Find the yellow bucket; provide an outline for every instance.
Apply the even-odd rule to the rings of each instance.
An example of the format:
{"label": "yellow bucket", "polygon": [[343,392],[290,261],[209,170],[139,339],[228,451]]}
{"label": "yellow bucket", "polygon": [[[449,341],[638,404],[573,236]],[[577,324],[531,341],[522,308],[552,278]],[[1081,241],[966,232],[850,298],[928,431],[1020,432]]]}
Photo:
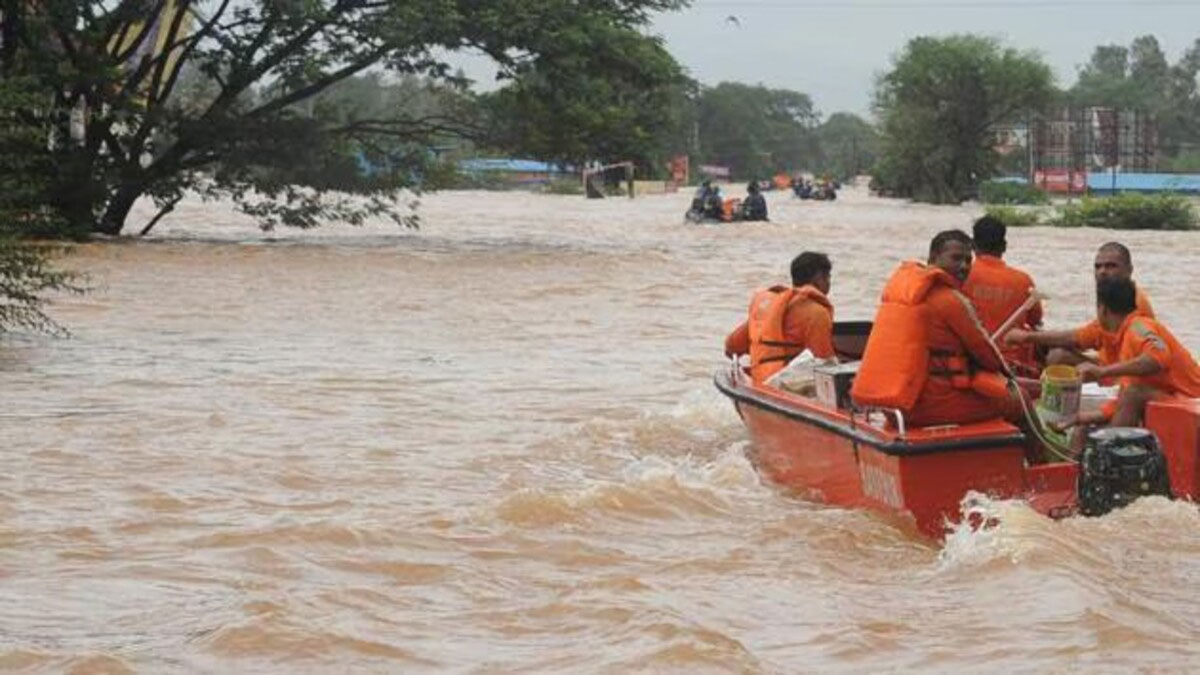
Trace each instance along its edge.
{"label": "yellow bucket", "polygon": [[1044,426],[1070,418],[1078,413],[1080,404],[1082,381],[1075,367],[1067,365],[1051,365],[1043,370],[1041,378],[1041,395],[1036,406],[1038,415]]}

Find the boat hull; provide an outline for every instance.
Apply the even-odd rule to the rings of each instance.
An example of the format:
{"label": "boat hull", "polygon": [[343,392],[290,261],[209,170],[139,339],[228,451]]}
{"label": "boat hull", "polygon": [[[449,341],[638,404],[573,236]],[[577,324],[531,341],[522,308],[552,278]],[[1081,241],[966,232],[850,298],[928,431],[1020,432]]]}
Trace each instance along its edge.
{"label": "boat hull", "polygon": [[941,538],[949,525],[961,519],[961,501],[970,490],[998,498],[1023,498],[1043,514],[1058,517],[1074,513],[1076,464],[1068,463],[1026,466],[1026,438],[1017,428],[998,420],[969,425],[909,430],[902,434],[884,424],[870,425],[865,418],[827,407],[814,399],[759,385],[731,371],[718,373],[714,384],[733,401],[751,436],[750,458],[767,479],[807,499],[848,507],[863,507],[882,512],[907,523],[926,536]]}

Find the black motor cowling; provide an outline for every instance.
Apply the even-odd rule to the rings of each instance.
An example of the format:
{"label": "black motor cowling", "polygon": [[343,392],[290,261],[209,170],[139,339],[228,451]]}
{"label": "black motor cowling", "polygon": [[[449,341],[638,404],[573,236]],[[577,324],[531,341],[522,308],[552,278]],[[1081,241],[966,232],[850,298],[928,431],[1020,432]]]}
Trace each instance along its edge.
{"label": "black motor cowling", "polygon": [[1081,461],[1077,485],[1079,510],[1085,516],[1099,516],[1125,506],[1142,496],[1153,495],[1170,496],[1170,490],[1166,460],[1159,446],[1157,437],[1150,431],[1140,428],[1109,427],[1096,430],[1089,434]]}

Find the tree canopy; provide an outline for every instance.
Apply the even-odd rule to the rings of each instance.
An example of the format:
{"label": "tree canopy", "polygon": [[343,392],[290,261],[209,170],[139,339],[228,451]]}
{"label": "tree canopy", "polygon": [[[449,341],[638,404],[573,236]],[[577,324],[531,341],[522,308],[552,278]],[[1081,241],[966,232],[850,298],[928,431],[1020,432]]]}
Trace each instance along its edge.
{"label": "tree canopy", "polygon": [[561,43],[543,59],[516,67],[514,82],[482,98],[481,104],[490,126],[485,140],[489,145],[550,161],[559,161],[577,166],[590,159],[605,162],[632,160],[646,167],[657,166],[671,152],[681,150],[672,141],[673,131],[679,127],[685,110],[688,82],[676,60],[666,51],[659,38],[649,37],[615,26],[599,26],[570,35],[573,41]]}
{"label": "tree canopy", "polygon": [[1051,70],[1036,55],[1002,47],[995,39],[971,35],[957,35],[943,38],[921,37],[911,40],[896,58],[892,70],[879,79],[875,94],[875,109],[881,124],[882,142],[880,160],[875,169],[876,186],[888,193],[936,203],[957,203],[972,195],[980,181],[992,176],[998,159],[993,147],[993,128],[998,122],[1013,120],[1048,103],[1053,94]]}
{"label": "tree canopy", "polygon": [[[1150,34],[1137,37],[1128,47],[1120,45],[1102,45],[1096,47],[1089,61],[1081,68],[1077,82],[1066,94],[1068,100],[1078,106],[1101,106],[1143,111],[1152,115],[1157,125],[1159,153],[1172,164],[1182,160],[1187,164],[1173,167],[1182,170],[1200,170],[1200,158],[1195,157],[1200,138],[1200,92],[1197,87],[1197,77],[1200,73],[1200,39],[1187,49],[1175,64],[1169,64],[1156,38]],[[1193,154],[1191,160],[1180,155]]]}
{"label": "tree canopy", "polygon": [[819,167],[842,179],[849,178],[869,170],[878,157],[879,137],[878,132],[869,122],[851,113],[840,112],[832,115],[816,129],[817,144],[820,152]]}
{"label": "tree canopy", "polygon": [[40,164],[45,158],[39,153],[43,140],[41,135],[16,122],[13,111],[36,104],[37,99],[29,82],[18,78],[0,79],[0,333],[17,328],[56,332],[61,329],[45,312],[46,294],[53,291],[80,291],[75,275],[55,269],[51,258],[60,251],[55,247],[26,241],[24,237],[54,230],[57,216],[42,205],[46,167]]}
{"label": "tree canopy", "polygon": [[776,172],[808,167],[818,156],[814,131],[819,120],[810,96],[797,91],[731,82],[723,82],[714,87],[701,89],[696,103],[698,154],[702,160],[730,167],[736,176],[768,176]]}
{"label": "tree canopy", "polygon": [[[231,0],[48,0],[36,3],[6,3],[0,35],[0,76],[28,78],[39,102],[15,111],[21,125],[44,131],[44,160],[52,168],[45,196],[74,236],[121,233],[134,200],[148,195],[166,212],[190,188],[212,197],[229,197],[267,224],[309,226],[330,218],[356,223],[371,214],[387,214],[410,224],[395,208],[400,189],[411,184],[437,134],[471,135],[481,131],[470,118],[407,110],[335,111],[309,102],[341,81],[375,70],[424,76],[429,81],[452,84],[457,81],[446,59],[457,50],[471,50],[491,56],[506,79],[547,72],[552,83],[566,82],[573,73],[595,82],[614,72],[627,82],[661,69],[661,62],[645,67],[632,59],[619,63],[592,56],[618,38],[627,46],[652,13],[682,7],[687,0],[493,0],[485,3],[468,0],[337,0],[238,2]],[[392,147],[408,147],[407,168],[360,181],[339,182],[336,196],[319,183],[312,189],[297,189],[288,170],[320,165],[345,154],[347,146],[370,147],[386,137]],[[202,91],[185,105],[174,93],[186,73],[204,75],[194,81]]]}

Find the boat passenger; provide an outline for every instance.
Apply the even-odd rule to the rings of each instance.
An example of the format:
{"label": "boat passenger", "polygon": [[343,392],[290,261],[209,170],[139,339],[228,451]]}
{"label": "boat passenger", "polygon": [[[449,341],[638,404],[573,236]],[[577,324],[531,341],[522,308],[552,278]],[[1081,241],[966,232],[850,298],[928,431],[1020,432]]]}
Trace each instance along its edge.
{"label": "boat passenger", "polygon": [[708,193],[707,200],[704,205],[703,213],[705,218],[720,221],[725,221],[724,214],[725,209],[724,204],[725,200],[721,192],[720,187],[714,185],[709,188]]}
{"label": "boat passenger", "polygon": [[761,193],[759,186],[756,181],[751,181],[747,186],[747,190],[748,194],[741,206],[744,221],[768,221],[767,204],[765,198]]}
{"label": "boat passenger", "polygon": [[750,357],[750,373],[754,383],[761,383],[787,365],[789,361],[806,349],[816,357],[827,359],[836,357],[832,340],[833,308],[827,297],[831,286],[831,261],[824,253],[804,251],[791,261],[792,287],[777,285],[756,292],[751,299],[747,318],[728,335],[725,341],[725,353],[728,358],[748,353]]}
{"label": "boat passenger", "polygon": [[1110,364],[1102,365],[1086,362],[1077,366],[1081,379],[1086,382],[1118,377],[1121,386],[1117,398],[1108,402],[1099,410],[1081,412],[1058,426],[1065,428],[1079,424],[1094,424],[1108,422],[1115,426],[1141,426],[1146,404],[1152,400],[1171,396],[1200,397],[1200,368],[1191,354],[1162,323],[1137,311],[1137,287],[1129,278],[1106,278],[1097,283],[1097,320],[1106,331],[1116,336],[1117,356]]}
{"label": "boat passenger", "polygon": [[971,270],[971,238],[959,229],[939,232],[930,243],[928,264],[915,261],[902,262],[886,285],[862,361],[850,392],[857,405],[900,409],[909,425],[922,426],[969,423],[1000,417],[1016,420],[1021,416],[1017,399],[1009,393],[1005,368],[1000,355],[961,288]]}
{"label": "boat passenger", "polygon": [[[973,225],[973,245],[976,256],[969,275],[963,286],[963,292],[970,298],[985,329],[992,335],[1027,301],[1034,288],[1034,283],[1029,274],[1004,262],[1003,258],[1007,245],[1005,224],[993,216],[982,216]],[[1028,371],[1035,376],[1040,370],[1033,345],[1006,344],[1001,346],[1002,353],[1009,364]],[[1031,330],[1041,326],[1043,308],[1039,301],[1016,320],[1015,327]]]}
{"label": "boat passenger", "polygon": [[698,187],[693,197],[691,210],[698,214],[703,214],[707,206],[712,189],[711,180],[704,180]]}
{"label": "boat passenger", "polygon": [[[1029,331],[1015,328],[1004,336],[1005,342],[1012,344],[1031,344],[1054,347],[1047,356],[1047,364],[1078,365],[1087,362],[1104,366],[1114,363],[1118,354],[1119,343],[1115,334],[1105,330],[1099,320],[1094,320],[1076,329],[1063,331]],[[1128,248],[1117,242],[1109,242],[1102,245],[1097,252],[1094,264],[1094,273],[1097,284],[1106,279],[1118,279],[1131,280],[1133,266]],[[1136,286],[1136,312],[1151,319],[1155,316],[1148,296]],[[1095,356],[1090,355],[1086,350],[1095,350]]]}

